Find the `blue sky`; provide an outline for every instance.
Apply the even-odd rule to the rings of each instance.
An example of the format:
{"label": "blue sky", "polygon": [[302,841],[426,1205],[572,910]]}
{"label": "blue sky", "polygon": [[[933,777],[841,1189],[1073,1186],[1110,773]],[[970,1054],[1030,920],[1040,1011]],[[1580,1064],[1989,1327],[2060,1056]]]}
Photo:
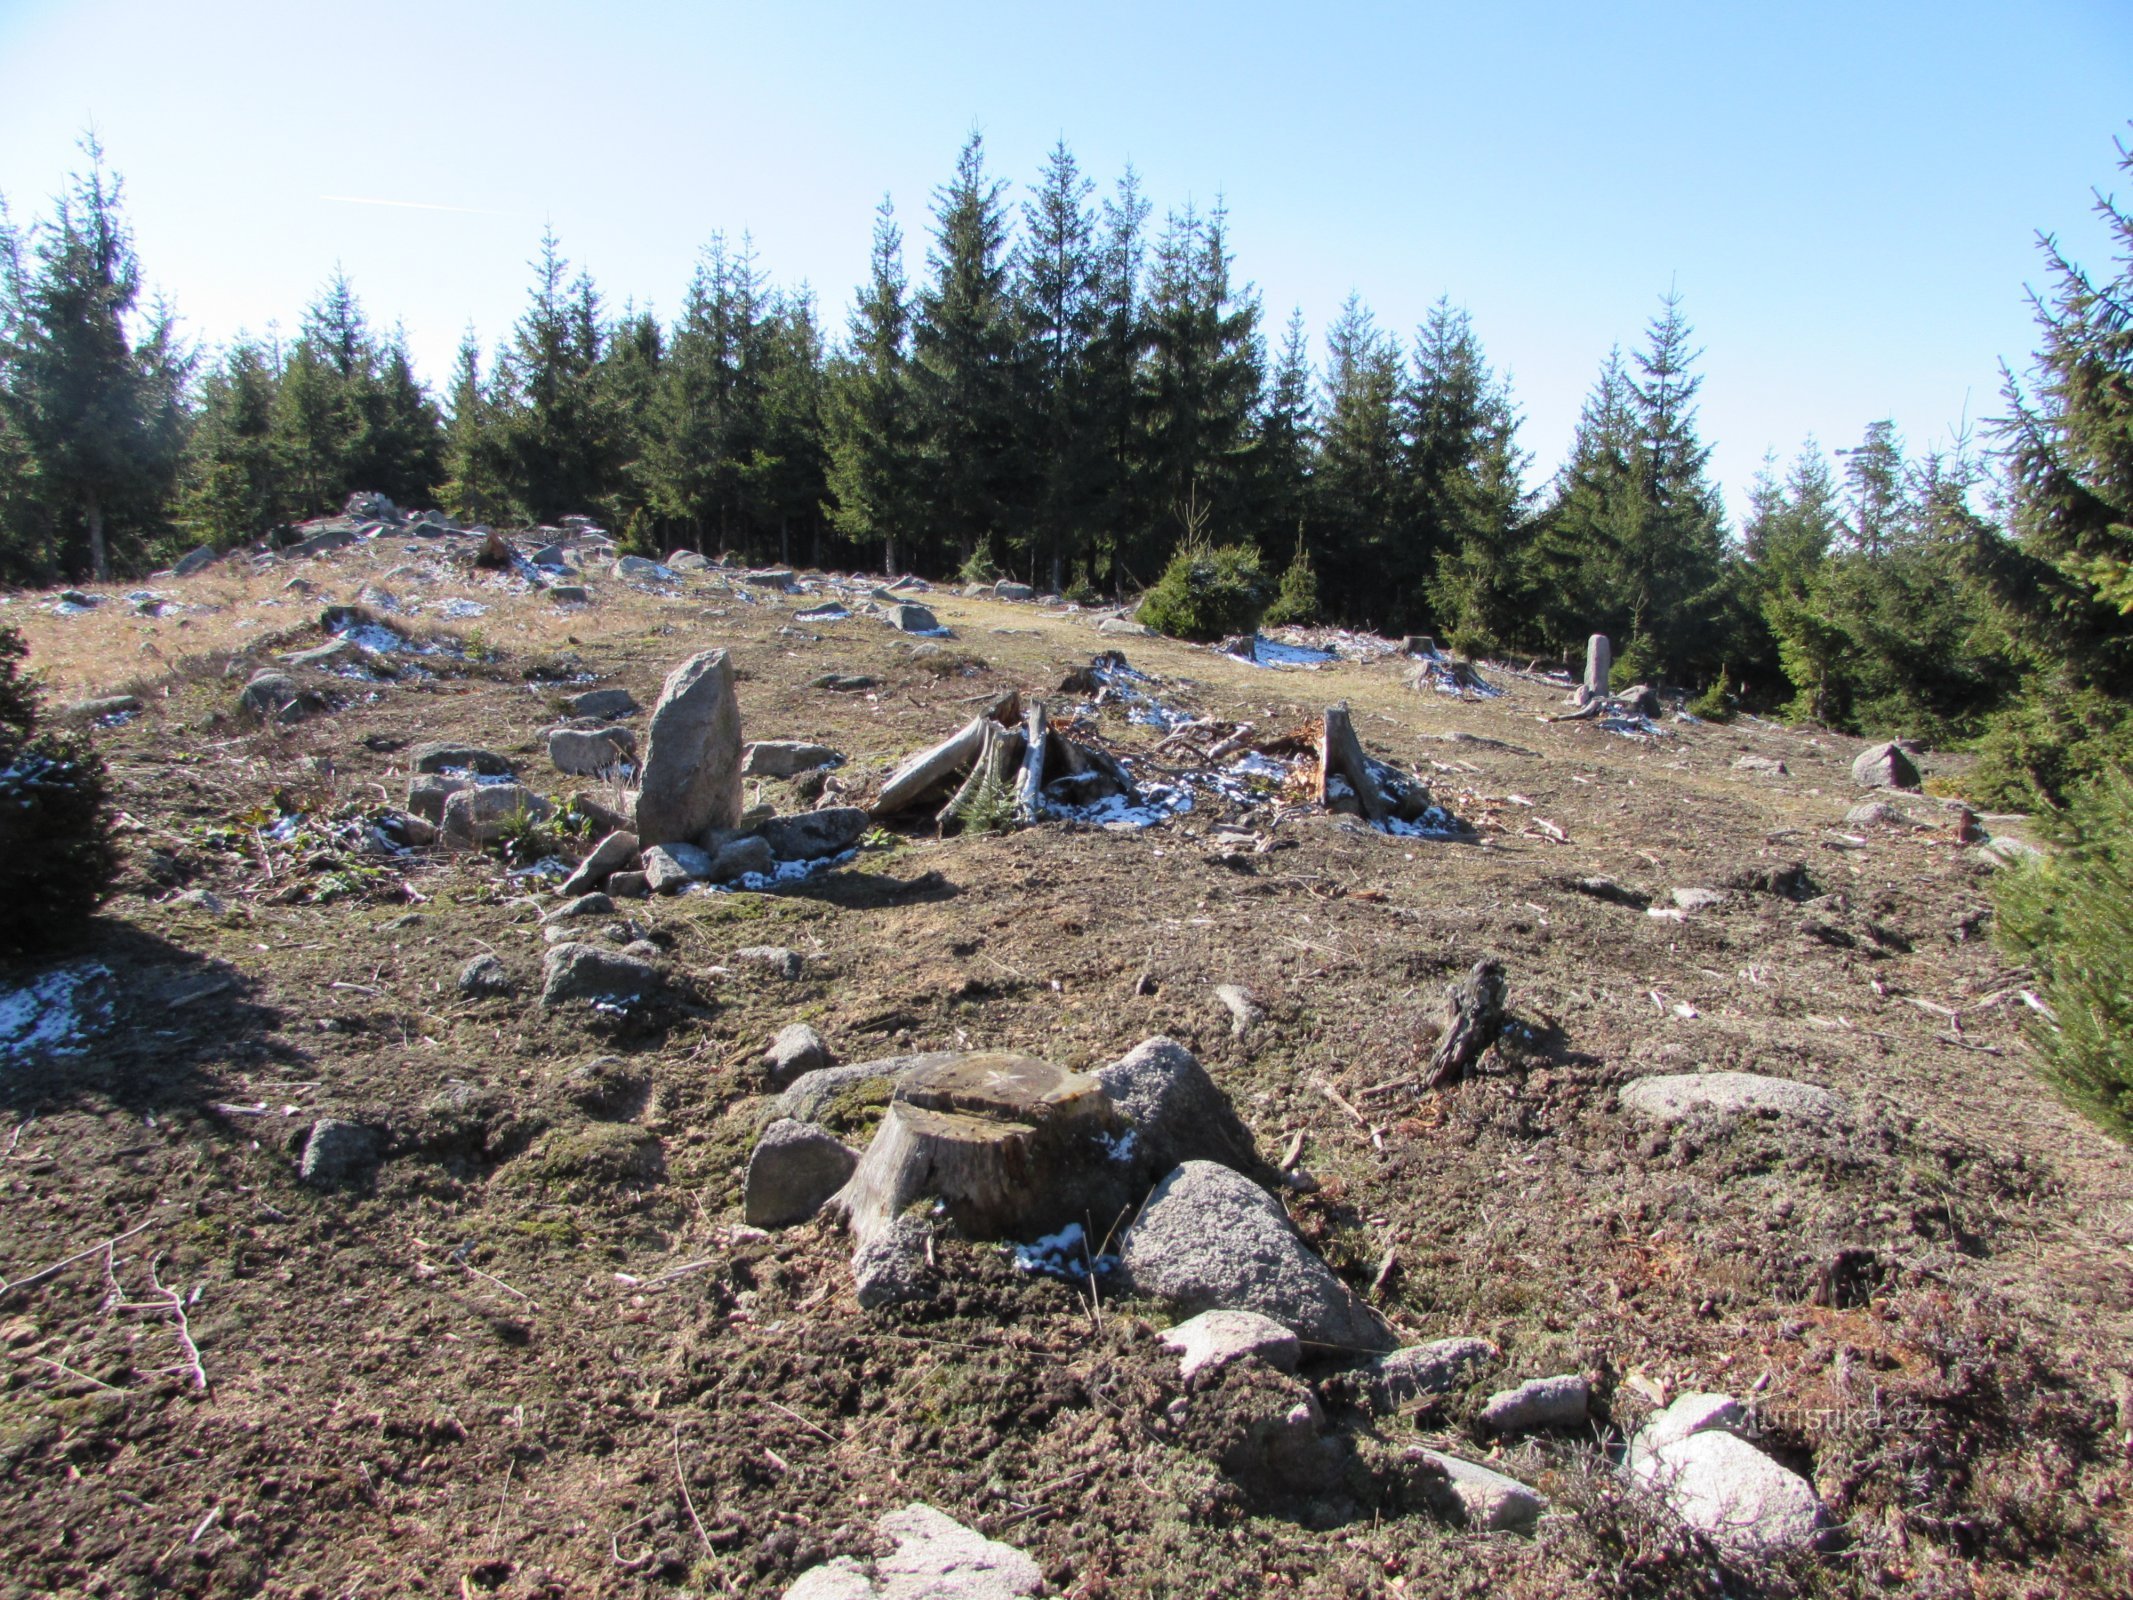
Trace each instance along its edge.
{"label": "blue sky", "polygon": [[1158,206],[1227,199],[1240,274],[1260,287],[1271,333],[1300,305],[1316,338],[1351,289],[1403,335],[1441,294],[1469,308],[1493,361],[1512,371],[1539,477],[1557,464],[1605,350],[1634,343],[1668,285],[1678,286],[1704,351],[1703,427],[1734,508],[1766,449],[1854,443],[1869,420],[1891,416],[1915,446],[1998,411],[1998,361],[2022,362],[2035,341],[2023,287],[2041,278],[2034,233],[2051,229],[2080,257],[2107,264],[2089,193],[2118,179],[2113,143],[2133,116],[2133,5],[2123,0],[1829,4],[1648,3],[1016,5],[403,3],[326,7],[244,0],[0,0],[0,185],[19,221],[45,212],[92,123],[124,177],[145,268],[203,343],[295,321],[338,263],[379,322],[403,321],[424,374],[439,382],[468,323],[492,344],[519,311],[544,223],[609,296],[671,309],[707,236],[748,232],[777,280],[813,283],[836,330],[865,265],[872,207],[893,194],[920,272],[929,197],[973,128],[984,133],[993,170],[1021,184],[1060,136],[1104,185],[1130,160]]}

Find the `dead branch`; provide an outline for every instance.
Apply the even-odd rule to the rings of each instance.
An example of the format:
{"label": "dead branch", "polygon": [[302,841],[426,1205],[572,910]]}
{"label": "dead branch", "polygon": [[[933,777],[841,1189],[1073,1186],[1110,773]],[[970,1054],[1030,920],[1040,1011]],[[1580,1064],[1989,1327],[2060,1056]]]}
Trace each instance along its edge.
{"label": "dead branch", "polygon": [[698,1515],[684,1472],[680,1449],[679,1429],[677,1423],[672,1434],[674,1462],[677,1480],[689,1517],[707,1554],[715,1558],[716,1552]]}
{"label": "dead branch", "polygon": [[1447,991],[1444,1014],[1444,1031],[1430,1061],[1423,1087],[1433,1091],[1463,1077],[1475,1061],[1496,1038],[1501,1028],[1507,985],[1501,962],[1485,957]]}
{"label": "dead branch", "polygon": [[0,1298],[35,1285],[55,1275],[70,1266],[102,1254],[107,1255],[119,1243],[131,1238],[146,1229],[155,1218],[150,1217],[130,1229],[41,1269],[22,1278],[0,1284]]}

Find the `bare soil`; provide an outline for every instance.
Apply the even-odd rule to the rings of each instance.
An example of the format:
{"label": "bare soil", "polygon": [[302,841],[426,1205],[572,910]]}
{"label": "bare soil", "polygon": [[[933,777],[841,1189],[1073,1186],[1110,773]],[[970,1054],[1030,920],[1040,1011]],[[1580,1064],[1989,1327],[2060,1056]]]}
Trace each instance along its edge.
{"label": "bare soil", "polygon": [[[0,1595],[772,1595],[828,1555],[868,1552],[876,1515],[916,1498],[1034,1554],[1058,1595],[2126,1594],[2133,1161],[2033,1076],[2019,972],[1990,944],[1989,868],[1946,825],[1848,830],[1850,743],[1808,731],[1670,722],[1653,738],[1550,722],[1566,686],[1484,666],[1500,699],[1410,689],[1397,660],[1271,670],[1170,641],[1103,638],[1082,612],[927,595],[957,637],[929,661],[878,621],[794,622],[820,596],[742,599],[713,574],[658,598],[607,583],[580,613],[498,587],[384,572],[403,552],[381,543],[308,564],[309,598],[227,567],[162,588],[185,608],[151,620],[115,599],[80,617],[13,601],[57,701],[132,688],[146,711],[97,735],[113,770],[129,866],[81,958],[110,968],[114,1019],[77,1054],[0,1063],[4,1279],[91,1255],[0,1300]],[[1308,1368],[1354,1456],[1337,1483],[1242,1482],[1218,1466],[1260,1403],[1248,1372],[1180,1382],[1158,1308],[1022,1273],[996,1244],[949,1245],[938,1299],[890,1313],[856,1307],[842,1238],[820,1223],[766,1236],[740,1226],[741,1173],[766,1102],[754,1058],[789,1021],[811,1021],[844,1061],[955,1047],[1025,1051],[1083,1069],[1164,1033],[1196,1051],[1274,1160],[1302,1135],[1296,1222],[1409,1341],[1477,1334],[1504,1357],[1468,1394],[1376,1416],[1331,1353]],[[648,708],[671,667],[712,644],[734,650],[748,735],[834,745],[855,794],[1008,687],[1045,694],[1101,648],[1122,647],[1165,704],[1278,732],[1344,700],[1371,755],[1419,773],[1471,831],[1458,841],[1394,837],[1306,808],[1217,800],[1138,832],[1054,822],[1008,834],[878,836],[852,865],[773,894],[698,894],[620,906],[665,945],[686,1003],[630,1024],[538,1006],[542,889],[498,856],[382,858],[333,821],[402,797],[408,745],[444,736],[489,745],[558,798],[592,786],[548,772],[541,735],[578,685],[624,685]],[[1832,1551],[1794,1566],[1743,1568],[1622,1493],[1605,1457],[1660,1397],[1713,1388],[1754,1400],[1768,1450],[1810,1476],[1842,1527]],[[289,729],[260,729],[235,709],[248,672],[318,638],[316,609],[370,581],[489,607],[435,632],[463,649],[396,683],[320,679],[339,707]],[[1655,1132],[1615,1103],[1632,1077],[1706,1067],[1799,1078],[1844,1097],[1842,1124],[1698,1121]],[[1536,1538],[1470,1535],[1433,1514],[1398,1460],[1416,1442],[1486,1461],[1541,1488],[1553,1507]],[[1506,964],[1514,1025],[1464,1084],[1420,1093],[1445,987],[1485,954]],[[1569,1370],[1595,1380],[1590,1434],[1492,1442],[1473,1418],[1490,1389]],[[389,1128],[393,1154],[356,1190],[300,1184],[295,1150],[321,1115]],[[1097,730],[1146,777],[1193,763],[1155,730],[1107,712]],[[1665,909],[1676,886],[1729,889],[1723,904],[1673,919],[1570,886],[1601,874]],[[517,995],[466,1001],[454,979],[482,951],[501,957]],[[807,957],[794,981],[728,958],[767,943]],[[1246,985],[1266,1015],[1240,1038],[1213,988]],[[827,671],[876,676],[867,694],[808,688]],[[1246,821],[1270,848],[1213,832]]]}

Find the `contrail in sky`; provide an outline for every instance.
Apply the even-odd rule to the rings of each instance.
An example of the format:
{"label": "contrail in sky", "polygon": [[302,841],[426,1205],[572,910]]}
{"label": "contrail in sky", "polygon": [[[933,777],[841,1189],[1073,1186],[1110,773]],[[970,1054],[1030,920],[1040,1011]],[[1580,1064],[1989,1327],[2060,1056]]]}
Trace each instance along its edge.
{"label": "contrail in sky", "polygon": [[362,205],[460,214],[497,216],[503,213],[476,208],[341,195],[325,194],[320,196],[321,200]]}

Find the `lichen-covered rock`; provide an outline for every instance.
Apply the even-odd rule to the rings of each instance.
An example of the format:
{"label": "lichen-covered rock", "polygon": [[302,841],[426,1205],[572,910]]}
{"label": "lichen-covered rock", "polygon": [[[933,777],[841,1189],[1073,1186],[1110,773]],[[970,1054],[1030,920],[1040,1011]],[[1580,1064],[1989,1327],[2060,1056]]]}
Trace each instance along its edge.
{"label": "lichen-covered rock", "polygon": [[550,948],[544,960],[543,1006],[553,1008],[577,1002],[624,1009],[652,999],[663,987],[658,969],[646,961],[599,946],[582,943],[561,943]]}
{"label": "lichen-covered rock", "polygon": [[1842,1116],[1845,1104],[1833,1093],[1813,1085],[1754,1074],[1729,1072],[1655,1075],[1634,1080],[1618,1093],[1621,1106],[1647,1121],[1678,1122],[1700,1112],[1726,1117],[1766,1113],[1816,1121]]}
{"label": "lichen-covered rock", "polygon": [[1239,1310],[1215,1310],[1202,1313],[1162,1333],[1161,1342],[1180,1353],[1180,1375],[1184,1377],[1240,1359],[1255,1358],[1282,1372],[1294,1372],[1302,1349],[1296,1335],[1280,1323],[1255,1312]]}
{"label": "lichen-covered rock", "polygon": [[753,1226],[777,1229],[809,1220],[845,1183],[859,1161],[859,1154],[819,1126],[781,1118],[765,1128],[749,1161],[744,1188],[744,1219]]}

